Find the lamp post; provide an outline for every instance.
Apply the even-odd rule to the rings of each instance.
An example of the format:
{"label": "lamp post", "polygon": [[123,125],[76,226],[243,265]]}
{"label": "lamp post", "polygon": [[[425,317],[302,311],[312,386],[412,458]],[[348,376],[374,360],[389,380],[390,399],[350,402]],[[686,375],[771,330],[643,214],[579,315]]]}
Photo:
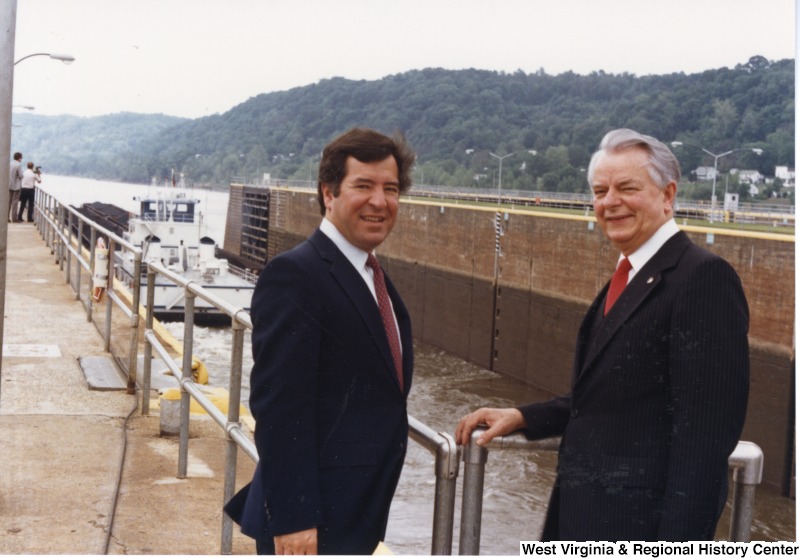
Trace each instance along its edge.
{"label": "lamp post", "polygon": [[72,63],[76,59],[72,56],[67,54],[45,53],[32,53],[34,54],[27,55],[14,62],[14,66],[15,65],[29,58],[36,56],[47,56],[55,60],[61,61],[66,64]]}
{"label": "lamp post", "polygon": [[714,159],[714,173],[712,179],[712,194],[711,205],[710,222],[713,222],[716,208],[716,196],[715,191],[717,174],[718,162],[719,159],[735,152],[744,151],[750,151],[760,156],[763,152],[763,150],[759,148],[737,148],[719,154],[715,154],[704,148],[687,142],[677,141],[672,141],[671,144],[674,147],[679,147],[685,145],[699,149]]}
{"label": "lamp post", "polygon": [[35,109],[35,107],[27,105],[12,105],[12,108],[20,108],[28,110],[32,110],[31,111]]}
{"label": "lamp post", "polygon": [[495,154],[490,152],[489,154],[493,157],[499,160],[499,164],[498,187],[498,203],[500,203],[502,184],[502,168],[503,160],[515,154],[514,152],[508,154],[503,156],[499,156]]}
{"label": "lamp post", "polygon": [[[11,151],[12,109],[14,67],[25,59],[35,56],[48,56],[52,59],[61,61],[68,64],[75,60],[73,56],[60,54],[44,53],[35,53],[24,57],[14,62],[15,35],[16,29],[17,0],[5,0],[3,9],[0,9],[0,29],[5,30],[0,35],[0,153],[7,154]],[[0,347],[3,341],[6,282],[6,263],[8,232],[7,219],[0,218]],[[0,171],[0,208],[4,208],[9,212],[9,173]],[[2,379],[2,360],[0,356],[0,386]]]}
{"label": "lamp post", "polygon": [[[0,152],[6,156],[11,151],[11,131],[13,86],[15,37],[17,4],[16,0],[8,0],[0,11],[0,29],[5,30],[0,35]],[[8,214],[5,219],[0,218],[0,347],[3,341],[5,301],[6,269],[7,240],[8,236]],[[9,212],[9,187],[10,177],[8,172],[0,172],[0,208],[5,208]],[[0,354],[0,385],[2,385],[2,358]]]}

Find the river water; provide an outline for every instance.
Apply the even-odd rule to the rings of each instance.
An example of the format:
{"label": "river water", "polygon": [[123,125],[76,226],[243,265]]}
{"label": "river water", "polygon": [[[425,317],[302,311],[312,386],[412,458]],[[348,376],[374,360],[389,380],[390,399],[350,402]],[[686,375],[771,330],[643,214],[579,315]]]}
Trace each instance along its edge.
{"label": "river water", "polygon": [[[481,553],[492,555],[519,555],[519,540],[535,540],[540,532],[554,476],[556,458],[553,452],[528,452],[506,450],[491,453],[486,468],[481,544]],[[415,368],[414,383],[409,399],[409,413],[435,430],[452,434],[459,417],[480,406],[503,407],[540,399],[546,396],[516,380],[489,372],[425,344],[415,344]],[[429,554],[430,546],[435,476],[433,456],[412,442],[392,508],[386,544],[397,554]],[[131,211],[139,210],[134,197],[156,192],[152,186],[132,185],[70,177],[45,176],[42,187],[66,203],[75,204],[96,201],[112,203]],[[795,503],[764,488],[757,491],[752,540],[794,540],[796,536]],[[209,368],[211,385],[227,387],[230,361],[230,331],[225,328],[207,328],[195,326],[195,352]],[[205,212],[212,238],[222,244],[227,207],[227,193],[199,190],[195,192]],[[249,371],[252,366],[249,333],[245,340],[244,384],[242,400],[246,403],[249,392]],[[729,512],[726,510],[717,533],[718,540],[727,538]],[[454,553],[458,551],[459,506],[461,499],[459,487],[455,524]],[[166,324],[176,338],[182,339],[183,324]]]}

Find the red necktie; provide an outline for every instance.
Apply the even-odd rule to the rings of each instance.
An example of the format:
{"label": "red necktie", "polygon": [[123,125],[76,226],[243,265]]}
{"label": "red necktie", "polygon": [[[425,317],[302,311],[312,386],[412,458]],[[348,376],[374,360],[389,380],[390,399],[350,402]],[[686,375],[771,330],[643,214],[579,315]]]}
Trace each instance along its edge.
{"label": "red necktie", "polygon": [[401,391],[403,391],[403,372],[401,351],[397,328],[391,304],[385,283],[384,275],[379,263],[375,256],[370,254],[367,259],[367,266],[373,269],[373,278],[379,309],[390,347]]}
{"label": "red necktie", "polygon": [[620,261],[616,270],[613,275],[606,299],[604,314],[606,316],[614,304],[627,285],[629,272],[632,268],[630,261],[626,258]]}

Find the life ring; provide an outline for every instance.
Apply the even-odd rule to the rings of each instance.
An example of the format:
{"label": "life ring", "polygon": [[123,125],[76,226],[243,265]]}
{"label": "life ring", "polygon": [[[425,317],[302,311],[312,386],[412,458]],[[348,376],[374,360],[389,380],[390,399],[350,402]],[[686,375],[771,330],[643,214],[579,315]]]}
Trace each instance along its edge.
{"label": "life ring", "polygon": [[109,265],[108,254],[108,250],[102,237],[97,240],[94,256],[93,267],[93,291],[92,296],[96,303],[101,301],[108,285],[108,271]]}
{"label": "life ring", "polygon": [[192,376],[195,383],[206,385],[208,384],[209,377],[207,368],[199,358],[192,356]]}

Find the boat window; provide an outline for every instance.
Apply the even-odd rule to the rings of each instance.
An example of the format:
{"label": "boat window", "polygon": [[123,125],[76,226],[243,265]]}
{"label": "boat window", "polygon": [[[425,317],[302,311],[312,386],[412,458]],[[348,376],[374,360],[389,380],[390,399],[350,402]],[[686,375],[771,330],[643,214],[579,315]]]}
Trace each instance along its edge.
{"label": "boat window", "polygon": [[173,219],[175,222],[194,223],[194,203],[184,202],[180,203],[175,203],[173,210]]}

